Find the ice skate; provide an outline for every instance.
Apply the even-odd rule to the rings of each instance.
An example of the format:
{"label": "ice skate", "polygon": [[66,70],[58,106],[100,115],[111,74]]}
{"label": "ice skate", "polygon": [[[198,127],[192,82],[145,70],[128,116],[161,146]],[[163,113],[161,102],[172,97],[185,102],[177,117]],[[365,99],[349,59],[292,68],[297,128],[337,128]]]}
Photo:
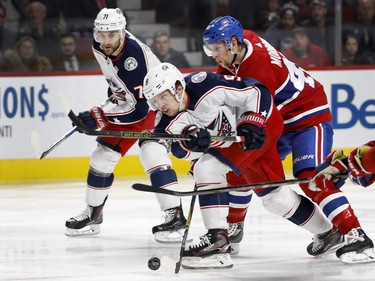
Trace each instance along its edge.
{"label": "ice skate", "polygon": [[186,269],[208,269],[212,268],[219,269],[223,268],[224,269],[234,267],[230,255],[230,245],[227,230],[223,229],[210,229],[207,234],[201,237],[199,243],[192,245],[190,245],[183,255],[181,266]]}
{"label": "ice skate", "polygon": [[243,235],[244,222],[239,222],[237,223],[229,223],[228,235],[230,243],[231,250],[230,254],[233,255],[234,255],[238,254],[240,249],[239,247],[239,243],[242,241]]}
{"label": "ice skate", "polygon": [[101,205],[94,207],[89,205],[84,209],[80,215],[73,217],[66,221],[65,226],[67,227],[64,235],[71,236],[86,236],[98,234],[100,231],[100,225],[103,220],[103,208],[107,198],[107,196],[104,201]]}
{"label": "ice skate", "polygon": [[372,241],[365,233],[361,228],[354,228],[345,235],[345,245],[336,251],[336,256],[344,263],[350,264],[363,263],[375,262],[375,255],[374,246]]}
{"label": "ice skate", "polygon": [[181,206],[179,207],[172,208],[164,211],[164,221],[163,223],[152,228],[152,232],[154,235],[154,239],[159,242],[166,243],[178,243],[182,241],[182,239],[186,222]]}
{"label": "ice skate", "polygon": [[344,238],[342,234],[340,233],[338,229],[334,228],[332,228],[332,229],[324,233],[320,234],[314,236],[314,241],[307,246],[307,251],[310,255],[315,256],[326,255],[330,253],[332,253],[344,245]]}

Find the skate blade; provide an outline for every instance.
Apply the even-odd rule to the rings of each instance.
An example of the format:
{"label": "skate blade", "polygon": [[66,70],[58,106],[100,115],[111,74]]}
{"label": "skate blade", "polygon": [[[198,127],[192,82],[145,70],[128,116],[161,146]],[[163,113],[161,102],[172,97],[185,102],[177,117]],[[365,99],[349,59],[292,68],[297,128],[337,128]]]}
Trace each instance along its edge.
{"label": "skate blade", "polygon": [[[154,238],[157,242],[164,243],[181,243],[183,239],[184,229],[179,229],[181,230],[173,231],[161,231],[157,232],[154,234]],[[192,241],[192,239],[188,240],[186,241]]]}
{"label": "skate blade", "polygon": [[73,237],[86,236],[90,236],[98,234],[100,231],[100,225],[90,225],[80,229],[74,229],[66,228],[65,233],[66,236]]}
{"label": "skate blade", "polygon": [[199,269],[197,270],[204,269],[228,269],[233,267],[233,264],[229,254],[216,254],[218,255],[214,255],[207,257],[203,258],[199,257],[183,257],[181,264],[181,266],[185,269],[195,269],[193,270]]}
{"label": "skate blade", "polygon": [[230,246],[230,254],[231,256],[236,255],[239,253],[240,249],[239,243],[231,243]]}
{"label": "skate blade", "polygon": [[374,248],[364,250],[362,253],[351,252],[343,254],[340,258],[343,263],[346,264],[355,264],[370,263],[375,262],[375,253]]}

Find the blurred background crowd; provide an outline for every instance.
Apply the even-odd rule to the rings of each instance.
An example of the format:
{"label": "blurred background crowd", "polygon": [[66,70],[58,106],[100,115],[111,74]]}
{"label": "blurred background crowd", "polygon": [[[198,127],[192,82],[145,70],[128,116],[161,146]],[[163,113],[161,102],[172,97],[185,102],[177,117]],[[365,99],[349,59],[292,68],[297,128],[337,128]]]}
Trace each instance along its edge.
{"label": "blurred background crowd", "polygon": [[76,71],[99,70],[91,51],[93,21],[102,7],[118,7],[123,10],[128,22],[127,29],[152,48],[161,61],[170,62],[181,68],[200,67],[210,67],[215,65],[211,58],[205,56],[202,49],[202,33],[212,19],[219,16],[230,15],[238,19],[245,29],[251,29],[259,34],[288,58],[303,67],[339,65],[366,65],[375,64],[375,0],[297,0],[291,1],[275,0],[119,0],[0,0],[0,72],[48,71]]}

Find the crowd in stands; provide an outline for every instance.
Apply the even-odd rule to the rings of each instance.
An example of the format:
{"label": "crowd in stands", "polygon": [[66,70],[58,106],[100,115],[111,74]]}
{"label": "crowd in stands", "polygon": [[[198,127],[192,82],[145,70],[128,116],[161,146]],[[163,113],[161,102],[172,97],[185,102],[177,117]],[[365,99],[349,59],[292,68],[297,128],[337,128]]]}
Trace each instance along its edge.
{"label": "crowd in stands", "polygon": [[[155,33],[150,47],[162,62],[170,62],[181,68],[188,68],[192,66],[182,52],[176,50],[171,43],[171,37],[186,37],[186,50],[190,52],[202,52],[202,34],[209,21],[218,16],[231,15],[239,20],[245,29],[251,29],[259,34],[291,60],[304,67],[335,65],[356,65],[375,64],[375,0],[342,0],[341,46],[335,47],[336,31],[334,21],[335,11],[335,0],[256,0],[252,1],[230,0],[202,0],[198,1],[180,0],[141,0],[142,10],[156,10],[156,23],[169,23],[170,33],[161,30]],[[102,7],[122,7],[126,16],[126,0],[0,0],[0,71],[7,72],[32,71],[66,71],[99,70],[91,51],[93,20]],[[203,54],[201,66],[213,66],[214,62]],[[337,61],[336,52],[340,47],[341,61]],[[131,22],[128,22],[128,27],[131,32]]]}

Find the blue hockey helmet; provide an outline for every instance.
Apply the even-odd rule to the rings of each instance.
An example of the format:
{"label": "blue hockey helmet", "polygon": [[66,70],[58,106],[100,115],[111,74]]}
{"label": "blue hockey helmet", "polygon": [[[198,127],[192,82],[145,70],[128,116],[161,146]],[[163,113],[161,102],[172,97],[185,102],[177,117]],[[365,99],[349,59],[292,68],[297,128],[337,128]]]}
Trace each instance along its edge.
{"label": "blue hockey helmet", "polygon": [[238,20],[230,16],[224,16],[222,17],[218,17],[213,20],[206,28],[203,34],[203,39],[204,47],[203,45],[205,51],[208,56],[212,56],[212,53],[208,47],[208,45],[214,44],[221,41],[224,41],[228,49],[232,48],[231,47],[231,37],[236,36],[239,43],[243,43],[243,28]]}

